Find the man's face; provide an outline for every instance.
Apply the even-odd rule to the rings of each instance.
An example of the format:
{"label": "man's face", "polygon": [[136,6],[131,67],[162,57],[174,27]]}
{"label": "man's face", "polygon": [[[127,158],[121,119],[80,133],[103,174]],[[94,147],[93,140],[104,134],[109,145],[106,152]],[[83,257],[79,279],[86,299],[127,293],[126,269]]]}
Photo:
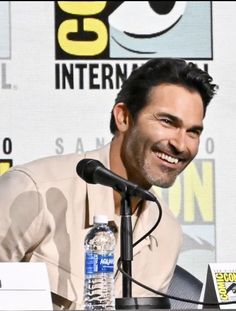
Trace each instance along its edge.
{"label": "man's face", "polygon": [[136,121],[129,128],[125,134],[122,150],[122,159],[125,165],[129,179],[144,187],[148,188],[151,184],[161,187],[168,187],[173,184],[177,176],[191,161],[196,155],[198,150],[200,137],[203,127],[203,119],[204,115],[202,98],[197,91],[190,91],[182,86],[167,84],[163,84],[152,88],[149,98],[147,106],[141,110]]}

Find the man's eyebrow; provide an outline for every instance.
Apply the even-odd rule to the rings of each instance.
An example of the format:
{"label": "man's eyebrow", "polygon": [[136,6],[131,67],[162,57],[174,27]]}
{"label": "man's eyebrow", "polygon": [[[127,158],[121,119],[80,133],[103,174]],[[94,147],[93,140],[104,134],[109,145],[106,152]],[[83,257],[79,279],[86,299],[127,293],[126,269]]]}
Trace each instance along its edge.
{"label": "man's eyebrow", "polygon": [[183,123],[181,119],[174,115],[170,114],[166,112],[161,112],[156,115],[159,117],[165,117],[172,120],[173,122],[177,124],[181,124]]}
{"label": "man's eyebrow", "polygon": [[[157,114],[157,116],[162,117],[166,117],[171,120],[177,125],[182,125],[183,123],[183,121],[181,119],[174,115],[170,114],[166,112],[161,112]],[[203,125],[194,125],[188,130],[192,130],[202,132],[204,128],[203,129]]]}
{"label": "man's eyebrow", "polygon": [[199,125],[195,125],[197,126],[193,126],[188,130],[191,131],[197,131],[201,133],[203,131],[204,127]]}

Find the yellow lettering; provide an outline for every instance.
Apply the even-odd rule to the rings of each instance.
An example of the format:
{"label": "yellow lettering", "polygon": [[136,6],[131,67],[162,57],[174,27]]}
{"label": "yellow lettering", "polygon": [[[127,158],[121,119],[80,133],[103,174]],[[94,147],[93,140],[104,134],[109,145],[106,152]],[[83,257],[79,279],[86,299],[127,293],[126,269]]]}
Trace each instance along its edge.
{"label": "yellow lettering", "polygon": [[176,217],[179,216],[179,215],[181,211],[181,186],[180,181],[181,180],[177,179],[173,187],[170,188],[169,193],[169,205],[172,211]]}
{"label": "yellow lettering", "polygon": [[184,177],[184,204],[185,208],[184,213],[184,217],[185,221],[192,222],[195,220],[195,210],[194,205],[197,200],[200,212],[200,213],[204,222],[212,222],[214,217],[213,198],[213,165],[211,161],[207,161],[202,162],[202,167],[201,171],[203,175],[201,177],[196,167],[193,162],[185,172]]}
{"label": "yellow lettering", "polygon": [[217,280],[223,280],[223,273],[216,273],[215,276]]}
{"label": "yellow lettering", "polygon": [[227,282],[235,282],[236,280],[236,273],[224,273],[224,281]]}
{"label": "yellow lettering", "polygon": [[105,8],[107,1],[58,1],[58,4],[61,9],[66,12],[70,14],[83,15],[94,15],[99,13]]}
{"label": "yellow lettering", "polygon": [[191,163],[188,168],[184,171],[182,175],[177,178],[174,184],[171,188],[165,189],[157,187],[153,187],[158,197],[165,202],[179,220],[183,223],[189,223],[193,222],[197,223],[206,222],[214,222],[214,162],[211,160],[198,160]]}
{"label": "yellow lettering", "polygon": [[10,162],[6,161],[7,162],[1,161],[0,164],[0,175],[3,175],[11,166]]}
{"label": "yellow lettering", "polygon": [[106,27],[103,22],[97,19],[91,18],[84,18],[83,23],[84,21],[84,31],[94,31],[97,35],[97,39],[92,41],[77,41],[68,39],[68,34],[72,32],[78,32],[80,29],[78,20],[69,20],[62,22],[58,30],[58,41],[62,49],[66,52],[73,55],[81,56],[93,56],[97,55],[103,51],[106,47],[108,40],[108,33]]}
{"label": "yellow lettering", "polygon": [[222,300],[227,300],[228,298],[227,292],[226,290],[224,281],[217,281],[217,286],[219,294]]}

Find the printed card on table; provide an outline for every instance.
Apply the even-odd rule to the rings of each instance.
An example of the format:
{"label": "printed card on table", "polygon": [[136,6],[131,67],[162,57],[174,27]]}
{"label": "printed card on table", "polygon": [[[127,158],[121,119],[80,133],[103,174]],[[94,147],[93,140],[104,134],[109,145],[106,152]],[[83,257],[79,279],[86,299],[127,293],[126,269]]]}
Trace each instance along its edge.
{"label": "printed card on table", "polygon": [[[232,309],[236,310],[236,263],[212,263],[208,265],[207,278],[205,288],[204,302],[210,302],[221,303],[219,306],[220,309]],[[232,304],[224,304],[224,303],[232,302]]]}
{"label": "printed card on table", "polygon": [[16,262],[0,262],[0,310],[52,310],[52,303],[48,276],[46,266],[44,263],[32,263],[26,262],[22,263]]}

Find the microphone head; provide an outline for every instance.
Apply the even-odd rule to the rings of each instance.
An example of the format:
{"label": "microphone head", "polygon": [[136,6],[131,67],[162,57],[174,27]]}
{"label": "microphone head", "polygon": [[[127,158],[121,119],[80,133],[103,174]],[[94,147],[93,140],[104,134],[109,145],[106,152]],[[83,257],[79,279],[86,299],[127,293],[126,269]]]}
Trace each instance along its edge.
{"label": "microphone head", "polygon": [[80,161],[79,162],[76,167],[77,174],[84,180],[88,183],[89,183],[95,184],[96,182],[94,180],[94,174],[97,168],[102,167],[103,167],[102,162],[101,164],[98,160],[85,158]]}

